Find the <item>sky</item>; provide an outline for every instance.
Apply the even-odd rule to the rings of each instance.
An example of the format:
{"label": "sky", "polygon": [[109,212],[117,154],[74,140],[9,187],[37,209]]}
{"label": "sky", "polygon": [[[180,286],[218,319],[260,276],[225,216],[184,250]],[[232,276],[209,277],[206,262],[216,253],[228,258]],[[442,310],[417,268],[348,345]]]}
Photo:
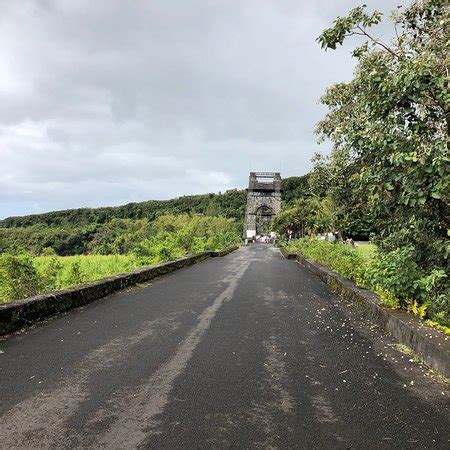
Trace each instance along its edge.
{"label": "sky", "polygon": [[[315,40],[322,30],[359,3],[352,0],[156,0],[126,2],[122,0],[0,0],[0,218],[78,207],[94,207],[220,191],[246,187],[249,171],[281,171],[283,177],[301,175],[311,170],[310,159],[316,151],[329,152],[330,144],[317,145],[314,127],[327,111],[318,102],[326,87],[334,83],[351,79],[355,61],[349,54],[357,40],[335,51],[324,52]],[[364,0],[369,8],[389,13],[401,0]],[[375,34],[388,36],[392,29],[386,23]]]}

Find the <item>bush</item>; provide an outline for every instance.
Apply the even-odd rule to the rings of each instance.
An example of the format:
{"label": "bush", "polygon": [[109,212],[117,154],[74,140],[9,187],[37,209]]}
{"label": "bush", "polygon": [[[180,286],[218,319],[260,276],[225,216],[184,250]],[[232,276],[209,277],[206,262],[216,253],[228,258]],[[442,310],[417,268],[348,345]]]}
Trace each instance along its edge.
{"label": "bush", "polygon": [[156,264],[162,262],[179,258],[186,254],[185,250],[180,247],[175,236],[168,232],[160,232],[159,234],[152,238],[145,239],[136,245],[133,251],[134,254],[143,261],[149,264]]}
{"label": "bush", "polygon": [[0,257],[0,302],[9,301],[28,297],[36,295],[42,290],[42,281],[33,265],[32,258],[26,254],[22,254],[17,256],[5,254]]}
{"label": "bush", "polygon": [[444,270],[440,269],[433,269],[427,273],[421,269],[415,260],[414,255],[415,250],[413,246],[407,246],[386,252],[378,251],[364,255],[360,250],[338,243],[331,243],[327,241],[318,241],[314,239],[300,239],[286,246],[290,252],[300,252],[306,257],[331,268],[342,276],[354,281],[359,285],[377,292],[381,297],[383,306],[405,309],[422,318],[429,318],[444,326],[450,326],[450,309],[449,305],[450,289],[448,278]]}
{"label": "bush", "polygon": [[70,268],[65,281],[65,284],[70,285],[74,285],[81,284],[86,281],[86,277],[82,269],[80,260],[77,259],[71,263]]}
{"label": "bush", "polygon": [[[0,303],[41,293],[69,287],[121,273],[129,272],[137,268],[180,258],[190,253],[197,253],[207,250],[221,250],[240,241],[239,225],[232,219],[220,217],[209,217],[198,215],[191,217],[187,215],[168,215],[158,217],[154,222],[142,221],[114,220],[105,228],[98,228],[91,250],[93,254],[72,256],[58,256],[51,247],[39,243],[40,255],[34,257],[24,254],[16,256],[5,254],[0,257]],[[121,254],[127,249],[127,254]]]}
{"label": "bush", "polygon": [[320,263],[328,266],[346,278],[353,279],[361,279],[364,267],[364,260],[362,256],[358,254],[355,250],[347,246],[339,244],[334,244],[328,241],[317,241],[313,239],[304,238],[296,241],[287,248],[292,251],[300,251],[306,257]]}
{"label": "bush", "polygon": [[222,230],[216,233],[208,239],[206,246],[208,250],[218,251],[234,246],[240,242],[240,236],[232,230]]}
{"label": "bush", "polygon": [[62,259],[55,256],[51,256],[48,260],[48,264],[43,267],[40,273],[45,291],[50,291],[58,289],[62,286],[59,279],[59,275],[63,269],[63,265],[60,259]]}

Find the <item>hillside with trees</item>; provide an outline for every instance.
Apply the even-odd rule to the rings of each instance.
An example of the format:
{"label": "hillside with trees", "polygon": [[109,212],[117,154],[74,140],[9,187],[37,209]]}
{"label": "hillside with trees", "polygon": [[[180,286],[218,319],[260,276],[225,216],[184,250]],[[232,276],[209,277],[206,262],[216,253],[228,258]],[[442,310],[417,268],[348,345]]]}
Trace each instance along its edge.
{"label": "hillside with trees", "polygon": [[[208,250],[222,250],[240,242],[246,205],[246,190],[231,190],[224,193],[188,196],[166,201],[152,201],[105,208],[82,208],[21,217],[14,217],[3,220],[0,225],[0,303],[75,285],[107,276],[178,258],[190,253],[196,253]],[[289,204],[299,197],[309,196],[307,176],[284,179],[285,204]]]}
{"label": "hillside with trees", "polygon": [[[133,203],[115,207],[73,209],[19,217],[11,217],[0,221],[0,253],[16,253],[24,250],[32,254],[40,254],[47,248],[51,248],[59,255],[63,256],[92,253],[127,253],[140,237],[151,233],[151,223],[162,216],[201,215],[212,217],[222,217],[233,220],[241,233],[246,204],[246,191],[234,189],[223,193],[185,196],[170,200]],[[282,181],[284,203],[289,204],[295,200],[309,196],[308,174],[304,176],[287,178]]]}
{"label": "hillside with trees", "polygon": [[[202,214],[210,216],[220,216],[242,220],[245,214],[246,200],[246,190],[233,189],[222,193],[213,193],[198,195],[184,196],[168,200],[153,200],[112,207],[86,208],[71,209],[31,215],[10,217],[0,220],[0,228],[28,227],[39,224],[55,227],[73,227],[105,223],[115,219],[147,219],[151,221],[161,215],[170,214]],[[308,175],[286,178],[282,180],[283,200],[289,202],[296,198],[307,196],[309,192]]]}
{"label": "hillside with trees", "polygon": [[[328,111],[316,129],[319,141],[329,140],[333,146],[329,155],[316,154],[312,160],[313,170],[309,175],[282,179],[282,210],[272,225],[280,236],[292,235],[306,239],[294,247],[329,265],[342,274],[379,293],[386,306],[408,310],[424,318],[430,318],[446,326],[450,325],[449,239],[450,233],[450,158],[448,148],[450,126],[448,83],[449,10],[444,0],[420,0],[405,8],[397,8],[391,17],[396,38],[387,44],[374,36],[372,29],[382,21],[382,15],[377,10],[369,14],[364,6],[354,8],[346,17],[339,17],[316,40],[325,49],[334,49],[352,36],[362,37],[364,42],[351,53],[357,62],[353,79],[330,86],[320,100]],[[165,257],[186,252],[193,239],[198,238],[191,250],[213,245],[217,247],[240,240],[246,203],[246,190],[231,190],[224,193],[189,196],[169,200],[134,203],[116,207],[74,209],[0,220],[0,253],[41,255],[50,252],[60,255],[99,254],[104,255],[153,254],[161,243]],[[344,238],[371,240],[377,249],[364,260],[346,248],[325,246],[313,238],[331,231]],[[206,232],[216,220],[221,224],[214,232]],[[160,231],[163,222],[169,229]]]}

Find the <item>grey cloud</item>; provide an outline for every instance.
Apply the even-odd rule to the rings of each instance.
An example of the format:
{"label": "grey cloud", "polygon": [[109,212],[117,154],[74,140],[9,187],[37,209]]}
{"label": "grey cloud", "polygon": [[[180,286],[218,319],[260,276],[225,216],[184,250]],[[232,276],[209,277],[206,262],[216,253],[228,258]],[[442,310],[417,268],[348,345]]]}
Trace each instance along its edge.
{"label": "grey cloud", "polygon": [[[325,112],[317,102],[327,85],[351,77],[354,62],[349,55],[350,44],[335,52],[323,52],[314,39],[339,14],[344,14],[355,5],[353,1],[247,0],[187,0],[123,2],[119,0],[78,1],[64,0],[27,0],[13,2],[1,0],[0,35],[0,159],[3,175],[0,181],[0,217],[80,206],[95,206],[244,187],[249,169],[282,169],[284,176],[303,174],[310,169],[310,156],[319,149],[312,129]],[[388,11],[397,5],[393,0],[372,0],[368,6]],[[389,35],[390,29],[384,25],[380,31]]]}

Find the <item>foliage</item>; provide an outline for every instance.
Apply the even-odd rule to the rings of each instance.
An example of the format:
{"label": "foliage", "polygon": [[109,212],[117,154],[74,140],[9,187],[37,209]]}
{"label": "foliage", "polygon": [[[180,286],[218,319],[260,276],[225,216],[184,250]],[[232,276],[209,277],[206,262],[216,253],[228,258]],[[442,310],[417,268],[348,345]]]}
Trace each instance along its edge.
{"label": "foliage", "polygon": [[354,248],[341,244],[334,244],[328,241],[320,241],[310,238],[305,238],[294,241],[286,247],[292,252],[301,252],[305,257],[313,260],[321,264],[328,266],[341,275],[346,278],[355,280],[361,278],[366,263],[366,259],[362,256]]}
{"label": "foliage", "polygon": [[332,157],[316,154],[313,158],[313,170],[310,176],[310,189],[322,198],[328,198],[332,203],[335,216],[335,228],[340,232],[341,236],[361,240],[368,240],[371,234],[377,230],[377,222],[372,210],[372,200],[368,194],[368,190],[361,175],[358,171],[359,165],[350,162],[339,151],[334,151]]}
{"label": "foliage", "polygon": [[[59,275],[62,271],[64,267],[61,261],[61,259],[54,255],[52,256],[48,255],[43,257],[47,259],[47,263],[40,270],[40,274],[42,281],[41,285],[42,285],[44,291],[49,291],[57,289],[61,287],[59,279]],[[5,298],[17,298],[12,296],[5,296]]]}
{"label": "foliage", "polygon": [[[111,223],[115,219],[119,219],[119,223],[126,224],[129,219],[136,221],[142,219],[146,219],[150,222],[161,216],[168,215],[190,215],[201,214],[209,216],[221,216],[238,220],[243,220],[246,206],[246,190],[233,189],[219,194],[212,193],[200,195],[184,196],[169,200],[153,200],[137,203],[131,203],[117,207],[85,208],[74,209],[17,217],[10,217],[0,221],[0,230],[7,228],[22,228],[40,225],[40,229],[50,227],[59,232],[73,228],[90,230],[93,225],[96,231],[99,225]],[[287,202],[297,198],[301,198],[308,195],[308,175],[294,177],[282,179],[282,199]]]}
{"label": "foliage", "polygon": [[334,49],[349,37],[355,35],[363,36],[365,42],[352,53],[357,60],[354,78],[349,82],[336,84],[328,88],[321,100],[329,112],[316,128],[321,140],[330,139],[333,145],[330,157],[316,156],[310,178],[311,190],[331,199],[335,208],[337,228],[351,236],[370,233],[379,250],[356,280],[377,291],[389,306],[406,308],[418,316],[432,318],[439,323],[448,324],[450,293],[448,277],[450,245],[448,238],[450,231],[450,161],[447,143],[450,126],[448,84],[449,9],[443,0],[417,0],[405,9],[399,8],[391,15],[397,38],[386,44],[372,34],[371,28],[379,23],[382,17],[379,12],[367,13],[364,6],[356,7],[345,17],[338,17],[331,28],[324,30],[317,40],[324,49]]}
{"label": "foliage", "polygon": [[[364,7],[354,8],[347,17],[336,19],[333,26],[322,33],[318,40],[322,47],[334,49],[350,35],[363,35],[367,41],[353,52],[358,61],[353,81],[340,83],[329,88],[321,100],[330,109],[324,120],[319,123],[317,131],[322,139],[330,138],[334,147],[325,173],[330,177],[322,183],[332,187],[330,194],[343,215],[353,208],[352,193],[369,207],[375,221],[379,248],[389,253],[398,247],[413,245],[414,251],[409,254],[420,268],[429,271],[447,268],[449,215],[450,170],[447,143],[449,120],[447,83],[448,43],[448,11],[444,1],[438,0],[415,1],[406,11],[399,10],[392,16],[398,39],[388,45],[370,35],[368,29],[381,21],[381,13],[366,14]],[[345,198],[350,199],[346,208]]]}
{"label": "foliage", "polygon": [[310,173],[302,176],[296,177],[291,177],[282,179],[282,200],[285,205],[289,205],[299,199],[308,198],[311,194],[309,181]]}
{"label": "foliage", "polygon": [[152,232],[151,236],[139,242],[133,249],[134,254],[141,258],[146,258],[149,263],[156,263],[178,258],[189,253],[196,253],[208,250],[220,250],[236,244],[240,241],[240,226],[230,219],[226,219],[222,217],[209,217],[197,215],[191,218],[187,216],[162,216],[153,222],[150,227]]}
{"label": "foliage", "polygon": [[78,254],[87,252],[89,242],[93,240],[99,228],[95,225],[71,228],[59,227],[48,227],[43,224],[36,224],[29,227],[19,228],[0,228],[0,253],[18,253],[22,249],[34,254],[41,254],[45,248],[52,247],[57,254],[62,255]]}
{"label": "foliage", "polygon": [[142,219],[138,221],[127,219],[114,219],[108,227],[101,225],[90,245],[94,246],[90,255],[58,256],[52,248],[44,247],[42,255],[33,257],[24,253],[18,255],[4,254],[0,257],[0,303],[54,290],[60,289],[103,278],[110,275],[131,271],[137,268],[179,258],[189,253],[196,253],[208,250],[222,250],[235,244],[240,241],[241,225],[234,220],[221,217],[211,217],[200,215],[191,216],[183,215],[160,216],[152,222]]}
{"label": "foliage", "polygon": [[[202,215],[209,217],[221,217],[235,220],[232,230],[238,229],[242,232],[246,200],[246,192],[242,190],[230,190],[224,193],[181,197],[174,200],[133,203],[117,207],[89,209],[87,208],[53,212],[29,216],[7,218],[0,222],[0,253],[17,253],[21,248],[34,255],[44,254],[46,247],[58,255],[65,256],[77,254],[126,254],[132,251],[138,243],[153,236],[162,229],[172,232],[186,222],[191,217]],[[289,203],[308,195],[308,175],[282,179],[282,194],[284,202]],[[169,222],[163,227],[163,221]],[[175,217],[181,217],[180,221]]]}
{"label": "foliage", "polygon": [[7,228],[28,227],[38,224],[53,227],[60,227],[64,229],[76,227],[86,227],[110,222],[114,219],[130,219],[134,220],[145,219],[152,221],[160,216],[169,214],[180,215],[205,214],[208,209],[215,208],[215,215],[221,215],[225,217],[239,219],[243,217],[245,209],[246,191],[234,189],[223,193],[185,196],[169,200],[154,200],[138,203],[131,203],[117,207],[85,208],[73,209],[19,217],[11,217],[0,221],[0,227]]}
{"label": "foliage", "polygon": [[276,232],[281,236],[286,236],[289,229],[294,236],[303,236],[320,233],[330,230],[334,227],[335,217],[333,206],[329,198],[320,198],[316,196],[310,196],[309,198],[303,199],[299,199],[293,203],[291,207],[283,210],[275,217],[273,227]]}
{"label": "foliage", "polygon": [[427,275],[412,258],[413,248],[409,247],[388,252],[376,251],[350,247],[341,243],[333,243],[307,238],[297,240],[287,245],[287,249],[292,252],[300,252],[306,257],[331,268],[344,277],[353,280],[360,285],[378,293],[382,299],[383,305],[393,308],[403,308],[422,318],[429,318],[445,326],[450,326],[450,316],[449,299],[450,287],[446,273],[441,270],[435,270]]}
{"label": "foliage", "polygon": [[23,298],[38,294],[42,287],[41,280],[34,266],[31,258],[26,254],[21,254],[16,256],[4,254],[0,256],[0,301],[2,298],[9,299]]}
{"label": "foliage", "polygon": [[182,248],[177,244],[175,236],[173,234],[166,232],[160,232],[157,236],[143,240],[135,246],[133,253],[138,257],[149,262],[147,264],[155,264],[164,261],[177,259],[185,254]]}
{"label": "foliage", "polygon": [[152,222],[145,219],[136,220],[126,219],[114,219],[107,223],[75,228],[49,227],[39,224],[29,227],[7,228],[0,228],[0,252],[7,253],[13,253],[19,248],[25,249],[30,253],[39,255],[46,254],[57,254],[63,256],[67,256],[75,254],[126,254],[132,251],[139,242],[153,237],[162,231],[174,232],[187,234],[185,239],[189,240],[187,225],[190,221],[190,227],[195,227],[192,231],[207,238],[224,227],[240,233],[242,224],[231,219],[202,216],[198,215],[191,217],[187,215],[167,215],[160,216]]}

